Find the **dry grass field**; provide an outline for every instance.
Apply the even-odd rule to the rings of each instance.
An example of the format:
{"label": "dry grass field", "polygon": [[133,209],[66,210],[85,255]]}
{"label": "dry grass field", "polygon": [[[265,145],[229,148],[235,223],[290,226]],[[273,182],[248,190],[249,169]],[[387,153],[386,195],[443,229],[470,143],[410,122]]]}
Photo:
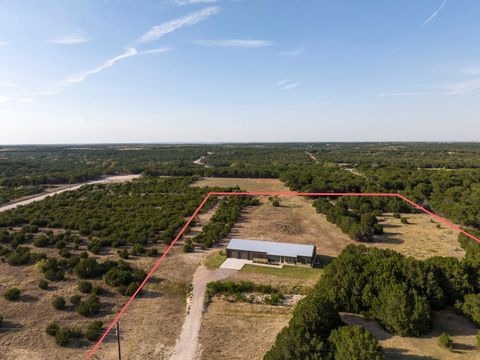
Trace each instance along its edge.
{"label": "dry grass field", "polygon": [[264,354],[268,351],[274,342],[277,333],[288,323],[292,308],[278,306],[256,305],[245,303],[233,303],[222,300],[216,299],[209,306],[203,318],[200,334],[200,358],[205,360],[229,359],[234,360],[247,359],[251,360],[262,359]]}
{"label": "dry grass field", "polygon": [[[465,359],[476,360],[480,359],[480,352],[476,346],[476,339],[475,335],[478,329],[470,322],[450,309],[446,309],[441,311],[435,312],[434,323],[434,329],[429,333],[418,338],[396,336],[384,331],[375,320],[366,319],[361,316],[352,314],[343,314],[342,319],[347,323],[351,325],[360,325],[366,328],[377,338],[384,349],[386,360],[409,359],[416,360],[439,359]],[[454,343],[452,352],[438,344],[438,336],[444,331],[450,335]]]}
{"label": "dry grass field", "polygon": [[423,259],[434,256],[441,256],[462,257],[466,254],[457,241],[458,236],[458,232],[437,220],[433,219],[429,214],[418,214],[404,215],[408,220],[409,224],[402,224],[400,219],[393,218],[390,214],[386,214],[380,219],[385,231],[385,235],[377,237],[374,246],[380,248],[388,248],[399,252],[405,255],[414,257],[418,259]]}

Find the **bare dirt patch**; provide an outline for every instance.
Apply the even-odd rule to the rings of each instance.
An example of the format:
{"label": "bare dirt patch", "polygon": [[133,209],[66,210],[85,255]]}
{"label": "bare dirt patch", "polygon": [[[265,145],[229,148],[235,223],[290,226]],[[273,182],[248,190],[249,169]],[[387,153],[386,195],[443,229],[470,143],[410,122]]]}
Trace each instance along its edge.
{"label": "bare dirt patch", "polygon": [[291,308],[286,307],[241,303],[233,303],[215,298],[204,315],[200,335],[201,359],[207,360],[228,359],[262,359],[264,355],[272,346],[279,331],[288,324],[291,313]]}
{"label": "bare dirt patch", "polygon": [[[474,325],[462,316],[458,315],[450,309],[446,309],[441,311],[435,312],[434,323],[434,328],[430,333],[418,338],[396,336],[389,333],[382,329],[380,325],[374,320],[366,319],[359,315],[347,314],[343,314],[342,319],[350,325],[360,325],[369,330],[381,344],[384,349],[385,358],[394,360],[399,359],[480,359],[480,352],[476,347],[476,340],[475,335],[477,331]],[[444,348],[438,344],[438,336],[443,332],[449,333],[454,343],[453,351]]]}

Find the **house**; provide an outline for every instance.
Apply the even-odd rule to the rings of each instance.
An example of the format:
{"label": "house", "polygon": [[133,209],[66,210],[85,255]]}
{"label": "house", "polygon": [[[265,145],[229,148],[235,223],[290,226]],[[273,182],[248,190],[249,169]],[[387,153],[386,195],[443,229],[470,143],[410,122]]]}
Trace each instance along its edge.
{"label": "house", "polygon": [[250,260],[258,262],[278,264],[303,264],[312,266],[316,255],[316,246],[312,245],[308,245],[276,242],[239,239],[231,239],[227,247],[227,258],[232,258]]}

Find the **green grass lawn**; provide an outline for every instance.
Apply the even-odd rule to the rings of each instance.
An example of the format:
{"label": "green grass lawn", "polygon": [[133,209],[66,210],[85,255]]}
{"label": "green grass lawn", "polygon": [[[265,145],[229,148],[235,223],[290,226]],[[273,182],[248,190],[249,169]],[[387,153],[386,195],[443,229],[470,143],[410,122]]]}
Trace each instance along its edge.
{"label": "green grass lawn", "polygon": [[205,264],[209,269],[215,269],[220,267],[222,263],[226,260],[226,256],[224,250],[220,250],[215,252],[208,257]]}
{"label": "green grass lawn", "polygon": [[282,268],[278,268],[261,266],[247,264],[243,266],[241,271],[243,272],[270,275],[299,279],[305,280],[310,279],[319,279],[322,273],[321,269],[312,268],[296,266],[290,266],[286,265]]}

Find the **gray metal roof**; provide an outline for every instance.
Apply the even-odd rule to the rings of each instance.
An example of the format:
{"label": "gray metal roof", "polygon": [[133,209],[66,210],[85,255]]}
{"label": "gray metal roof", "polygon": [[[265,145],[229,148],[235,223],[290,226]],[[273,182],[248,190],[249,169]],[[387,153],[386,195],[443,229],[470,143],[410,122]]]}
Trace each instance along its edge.
{"label": "gray metal roof", "polygon": [[313,245],[307,245],[287,243],[241,239],[231,239],[226,249],[235,250],[248,251],[266,253],[269,255],[295,257],[299,256],[312,257],[315,250]]}

